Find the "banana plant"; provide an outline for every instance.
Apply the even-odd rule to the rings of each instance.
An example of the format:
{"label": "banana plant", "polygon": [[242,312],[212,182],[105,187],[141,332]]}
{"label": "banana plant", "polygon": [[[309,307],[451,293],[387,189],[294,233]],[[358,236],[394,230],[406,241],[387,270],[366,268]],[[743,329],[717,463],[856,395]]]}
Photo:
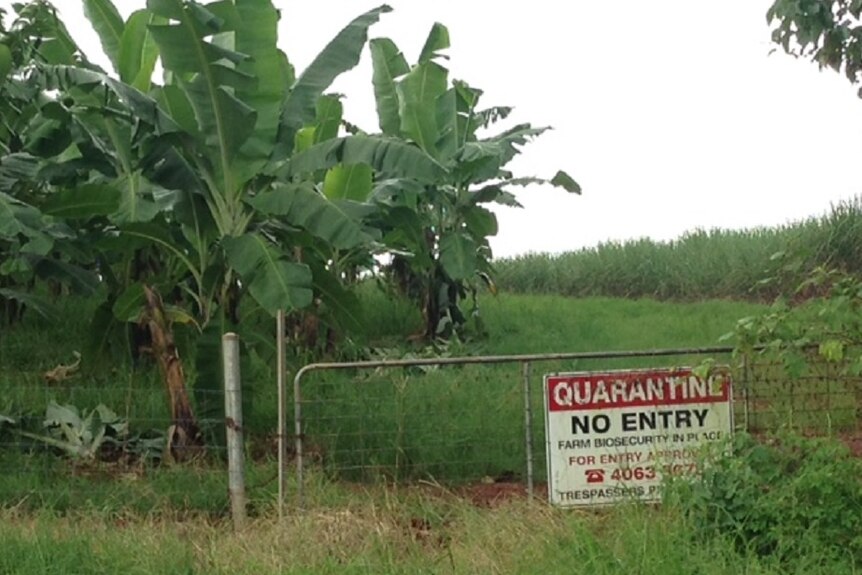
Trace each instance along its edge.
{"label": "banana plant", "polygon": [[391,270],[400,284],[419,301],[425,320],[424,335],[429,338],[445,335],[466,321],[458,304],[471,291],[476,315],[475,295],[478,283],[487,283],[493,288],[489,237],[497,233],[497,217],[485,206],[491,203],[518,206],[511,188],[535,184],[549,184],[579,195],[581,187],[567,174],[560,170],[551,179],[516,177],[504,167],[521,152],[521,147],[548,129],[521,123],[490,136],[483,136],[499,121],[507,119],[512,110],[507,107],[479,108],[482,91],[457,80],[450,81],[447,70],[441,63],[450,44],[447,27],[436,23],[430,31],[416,64],[410,66],[394,42],[386,38],[370,40],[374,87],[380,130],[388,137],[405,139],[445,169],[431,182],[397,177],[381,179],[364,189],[381,209],[377,226],[384,232],[383,241],[393,255]]}
{"label": "banana plant", "polygon": [[[140,172],[149,182],[179,194],[165,221],[150,225],[117,221],[121,234],[150,241],[181,261],[188,271],[187,294],[194,300],[201,323],[206,325],[216,308],[231,316],[237,305],[237,294],[246,290],[266,311],[306,307],[314,299],[312,266],[296,257],[295,251],[275,242],[271,231],[276,224],[290,226],[346,250],[368,241],[349,212],[323,194],[322,185],[306,186],[309,171],[324,170],[357,159],[382,171],[403,174],[443,171],[432,159],[412,152],[411,146],[394,138],[339,137],[340,115],[328,118],[323,93],[338,75],[356,65],[369,28],[390,8],[382,6],[351,21],[298,78],[277,44],[278,13],[269,0],[241,0],[203,4],[188,0],[148,0],[148,33],[166,71],[163,86],[151,82],[148,94],[117,80],[105,78],[101,83],[123,101],[135,123]],[[115,67],[122,65],[125,42],[135,14],[124,24],[109,0],[90,0],[87,13]],[[119,69],[119,76],[130,78],[141,74]],[[135,46],[149,46],[147,40],[136,39]],[[150,138],[141,138],[141,130],[150,130]]]}
{"label": "banana plant", "polygon": [[[0,40],[11,56],[11,68],[0,88],[0,145],[5,153],[0,158],[0,192],[4,193],[1,220],[6,219],[5,229],[17,233],[18,239],[5,234],[0,243],[10,242],[13,256],[4,259],[6,271],[13,268],[19,278],[30,270],[28,288],[39,278],[67,285],[90,296],[103,294],[107,285],[110,297],[103,307],[110,310],[125,284],[117,285],[114,267],[127,265],[145,249],[117,241],[115,224],[151,220],[158,212],[147,198],[157,196],[164,206],[171,198],[142,178],[132,142],[133,121],[123,109],[123,100],[135,100],[136,92],[120,82],[112,82],[82,54],[49,2],[38,1],[15,6],[17,15],[9,30],[0,33]],[[9,288],[9,274],[5,274],[4,298],[38,311],[45,309],[35,294]],[[117,332],[101,321],[95,330],[103,341],[110,341]],[[31,222],[38,216],[38,225],[24,226],[10,221],[16,213],[26,213]],[[41,254],[25,247],[30,244],[41,247]],[[31,240],[17,251],[22,239]],[[129,22],[140,18],[136,12]]]}
{"label": "banana plant", "polygon": [[[146,10],[123,21],[109,0],[86,1],[87,13],[119,77],[63,65],[46,70],[59,89],[103,94],[105,126],[88,121],[93,139],[114,161],[113,187],[123,186],[121,197],[144,208],[124,213],[147,214],[147,218],[111,217],[119,240],[146,243],[184,273],[177,286],[194,305],[194,314],[203,330],[211,323],[218,329],[237,320],[240,298],[247,293],[264,310],[273,315],[280,309],[294,310],[308,307],[315,299],[333,301],[332,309],[347,309],[344,292],[335,280],[333,251],[353,252],[371,240],[358,220],[356,206],[326,195],[327,184],[315,175],[337,167],[361,163],[381,174],[432,180],[445,171],[433,158],[398,138],[341,134],[337,99],[323,95],[336,77],[357,64],[369,29],[390,8],[382,6],[356,18],[332,40],[302,74],[295,75],[286,55],[277,48],[278,12],[269,0],[239,0],[205,4],[189,0],[148,0]],[[163,84],[147,79],[154,46],[164,70]],[[141,202],[141,186],[159,189],[160,196],[173,198],[159,206],[153,192]],[[189,405],[171,406],[176,420],[188,421]],[[145,291],[137,284],[128,287],[140,296]],[[115,300],[127,303],[130,298],[121,293]],[[145,31],[135,27],[145,21]],[[148,318],[159,312],[149,309]]]}
{"label": "banana plant", "polygon": [[[314,298],[315,276],[327,271],[328,256],[312,262],[274,241],[273,228],[298,230],[326,244],[338,237],[340,251],[354,249],[370,237],[360,232],[346,192],[331,192],[340,186],[333,169],[363,162],[379,174],[433,180],[445,169],[398,138],[339,134],[340,114],[331,114],[338,101],[322,95],[337,76],[357,63],[369,29],[389,8],[384,5],[351,21],[298,78],[276,43],[278,13],[268,0],[241,0],[203,4],[190,0],[151,0],[124,22],[110,0],[85,0],[85,9],[117,74],[111,77],[85,60],[53,11],[39,12],[40,26],[55,31],[45,43],[55,55],[30,75],[47,90],[61,93],[37,112],[49,135],[59,116],[73,122],[77,140],[42,137],[43,142],[54,143],[53,155],[65,157],[64,168],[78,177],[85,167],[91,178],[82,185],[77,182],[50,200],[53,213],[82,220],[100,217],[98,232],[112,245],[105,251],[132,250],[142,243],[161,251],[170,268],[186,270],[179,287],[194,302],[199,323],[204,327],[218,311],[235,319],[239,296],[246,290],[267,312],[307,306]],[[298,198],[295,208],[281,213],[256,198],[268,191],[284,196],[282,205]],[[320,171],[330,170],[325,181],[315,181],[313,193],[298,185]],[[163,86],[151,81],[157,56],[165,71]],[[140,288],[121,282],[119,288]]]}
{"label": "banana plant", "polygon": [[15,320],[25,307],[46,316],[51,314],[51,302],[31,289],[37,281],[50,281],[55,287],[66,286],[92,296],[98,292],[98,278],[88,267],[93,262],[82,248],[81,233],[45,209],[46,200],[68,174],[68,166],[75,161],[62,151],[71,144],[73,136],[68,117],[43,85],[29,77],[34,64],[74,64],[84,67],[90,66],[73,47],[71,39],[48,2],[34,2],[16,7],[17,14],[8,29],[0,20],[0,319]]}

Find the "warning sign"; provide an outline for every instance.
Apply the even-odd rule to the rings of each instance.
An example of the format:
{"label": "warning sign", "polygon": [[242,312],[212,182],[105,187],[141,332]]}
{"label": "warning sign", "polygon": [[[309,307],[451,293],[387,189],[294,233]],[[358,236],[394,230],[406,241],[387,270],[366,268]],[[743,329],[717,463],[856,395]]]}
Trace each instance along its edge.
{"label": "warning sign", "polygon": [[650,501],[659,499],[663,477],[670,475],[693,475],[698,473],[699,453],[704,444],[724,439],[732,431],[732,388],[727,368],[712,369],[707,379],[699,377],[689,368],[546,375],[544,388],[549,492],[550,503],[565,507],[599,505],[634,499]]}

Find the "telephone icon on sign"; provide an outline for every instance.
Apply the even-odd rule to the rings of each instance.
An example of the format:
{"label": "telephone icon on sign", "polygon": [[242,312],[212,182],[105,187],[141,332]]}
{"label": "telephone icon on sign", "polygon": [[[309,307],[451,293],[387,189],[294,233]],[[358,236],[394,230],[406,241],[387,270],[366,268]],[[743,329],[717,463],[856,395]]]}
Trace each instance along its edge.
{"label": "telephone icon on sign", "polygon": [[586,469],[585,472],[586,480],[588,484],[600,483],[604,483],[604,479],[605,471],[602,469]]}

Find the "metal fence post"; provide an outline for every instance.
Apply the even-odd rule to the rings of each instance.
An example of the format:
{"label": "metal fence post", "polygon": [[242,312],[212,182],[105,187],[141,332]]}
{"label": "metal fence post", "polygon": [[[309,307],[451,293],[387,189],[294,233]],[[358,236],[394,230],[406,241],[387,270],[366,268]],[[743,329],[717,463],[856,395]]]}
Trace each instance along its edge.
{"label": "metal fence post", "polygon": [[278,412],[278,427],[277,431],[278,449],[278,513],[279,519],[283,518],[284,512],[285,478],[285,461],[286,449],[285,440],[286,424],[285,401],[285,313],[282,308],[277,315],[277,390]]}
{"label": "metal fence post", "polygon": [[239,529],[244,525],[246,517],[246,503],[244,477],[241,386],[239,347],[239,339],[236,333],[225,333],[222,339],[222,348],[224,376],[226,431],[229,481],[229,492],[231,503],[231,511],[235,529]]}
{"label": "metal fence post", "polygon": [[749,358],[747,352],[742,356],[743,380],[742,390],[743,396],[744,422],[744,428],[746,432],[751,431],[750,411],[750,407],[749,403],[750,399],[750,386],[753,385],[749,368]]}
{"label": "metal fence post", "polygon": [[302,509],[303,501],[303,474],[304,470],[303,449],[302,410],[301,383],[301,378],[306,368],[301,368],[297,373],[294,379],[294,412],[296,471],[297,491],[297,506]]}
{"label": "metal fence post", "polygon": [[533,459],[532,420],[531,393],[531,384],[530,380],[531,370],[531,366],[530,362],[526,361],[522,363],[522,369],[524,396],[525,445],[526,461],[527,489],[528,496],[531,500],[534,494]]}

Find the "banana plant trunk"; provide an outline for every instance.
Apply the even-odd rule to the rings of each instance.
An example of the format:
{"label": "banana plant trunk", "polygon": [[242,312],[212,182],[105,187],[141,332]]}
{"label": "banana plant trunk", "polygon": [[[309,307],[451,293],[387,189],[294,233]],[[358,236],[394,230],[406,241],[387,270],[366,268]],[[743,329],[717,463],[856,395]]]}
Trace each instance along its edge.
{"label": "banana plant trunk", "polygon": [[174,461],[183,462],[202,454],[204,447],[203,436],[192,409],[186,387],[182,363],[175,344],[171,326],[166,316],[161,298],[153,288],[145,287],[146,306],[145,323],[150,333],[153,353],[165,382],[169,398],[172,423],[168,435],[166,449]]}
{"label": "banana plant trunk", "polygon": [[435,277],[436,273],[429,274],[425,291],[423,311],[423,317],[425,325],[424,332],[424,336],[427,341],[433,341],[438,333],[438,328],[440,320],[439,291],[439,287]]}

